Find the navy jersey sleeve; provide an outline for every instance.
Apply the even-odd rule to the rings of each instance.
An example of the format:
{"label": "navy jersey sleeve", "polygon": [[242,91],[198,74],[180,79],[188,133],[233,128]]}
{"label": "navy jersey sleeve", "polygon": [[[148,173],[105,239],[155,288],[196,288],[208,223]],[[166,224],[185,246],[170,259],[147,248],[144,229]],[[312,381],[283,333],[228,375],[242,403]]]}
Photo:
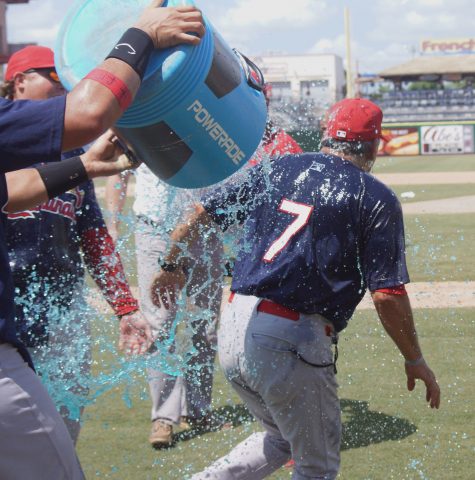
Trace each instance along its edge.
{"label": "navy jersey sleeve", "polygon": [[23,100],[11,101],[0,98],[0,170],[4,172],[16,170],[27,167],[36,163],[51,161],[59,161],[63,134],[66,96],[60,96],[42,101]]}
{"label": "navy jersey sleeve", "polygon": [[201,201],[206,211],[210,215],[214,222],[218,224],[224,232],[232,225],[236,223],[242,224],[256,203],[259,197],[260,186],[263,176],[262,168],[259,165],[247,171],[246,179],[241,182],[233,180],[225,183],[209,194],[202,197]]}
{"label": "navy jersey sleeve", "polygon": [[88,181],[81,185],[80,189],[84,191],[84,197],[81,206],[77,210],[76,214],[77,218],[77,225],[78,233],[81,237],[84,232],[93,229],[98,229],[105,228],[105,222],[99,205],[96,196],[93,181]]}
{"label": "navy jersey sleeve", "polygon": [[398,200],[392,192],[388,190],[378,201],[374,203],[366,214],[364,238],[363,265],[362,265],[364,276],[367,286],[370,291],[398,286],[409,282],[405,256],[405,243],[403,219],[401,206]]}

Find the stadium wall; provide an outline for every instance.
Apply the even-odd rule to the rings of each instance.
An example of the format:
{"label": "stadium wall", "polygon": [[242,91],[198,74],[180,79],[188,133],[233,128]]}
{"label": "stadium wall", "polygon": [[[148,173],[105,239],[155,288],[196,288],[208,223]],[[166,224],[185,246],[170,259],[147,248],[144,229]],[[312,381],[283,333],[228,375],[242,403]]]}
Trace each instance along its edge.
{"label": "stadium wall", "polygon": [[[475,150],[475,121],[458,121],[456,122],[435,122],[419,123],[383,124],[383,134],[387,139],[381,141],[379,153],[380,156],[409,156],[474,154]],[[312,130],[295,130],[289,132],[302,147],[304,151],[319,151],[321,132]]]}
{"label": "stadium wall", "polygon": [[380,143],[379,155],[388,156],[405,156],[444,155],[471,154],[475,153],[475,121],[455,121],[453,122],[427,122],[421,123],[387,124],[383,125],[383,135],[387,138]]}

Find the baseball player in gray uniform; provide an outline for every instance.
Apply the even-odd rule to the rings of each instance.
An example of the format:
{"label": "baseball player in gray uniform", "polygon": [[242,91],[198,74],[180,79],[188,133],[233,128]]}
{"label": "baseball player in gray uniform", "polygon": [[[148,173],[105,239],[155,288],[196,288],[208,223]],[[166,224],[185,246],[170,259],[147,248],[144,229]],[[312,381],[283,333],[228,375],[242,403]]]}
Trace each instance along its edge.
{"label": "baseball player in gray uniform", "polygon": [[[434,375],[422,355],[405,286],[409,281],[405,258],[404,230],[401,207],[394,193],[369,173],[375,160],[381,134],[382,111],[375,104],[363,99],[347,99],[334,105],[329,114],[322,152],[282,156],[272,162],[270,172],[256,166],[248,182],[240,185],[230,184],[204,198],[191,218],[171,234],[175,242],[165,260],[172,265],[180,258],[182,247],[199,235],[218,226],[223,230],[236,223],[242,223],[242,248],[236,260],[229,301],[220,321],[218,340],[220,363],[228,380],[265,430],[252,435],[204,471],[191,478],[199,480],[263,479],[292,458],[295,462],[293,479],[335,480],[339,470],[341,426],[336,377],[337,334],[346,327],[356,307],[368,289],[384,327],[401,352],[409,390],[414,390],[416,378],[425,384],[427,400],[432,408],[439,408],[440,390]],[[160,271],[151,293],[158,306],[168,299],[171,291],[185,284],[187,272],[177,268]]]}

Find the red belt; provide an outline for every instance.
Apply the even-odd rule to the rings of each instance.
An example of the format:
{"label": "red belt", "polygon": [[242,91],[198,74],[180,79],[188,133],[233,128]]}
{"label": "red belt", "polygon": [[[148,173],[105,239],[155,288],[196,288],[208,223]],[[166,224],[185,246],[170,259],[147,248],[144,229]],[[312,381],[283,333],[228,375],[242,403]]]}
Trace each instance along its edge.
{"label": "red belt", "polygon": [[[294,321],[298,321],[300,317],[299,313],[291,309],[284,306],[265,299],[261,299],[257,307],[257,311],[264,313],[271,314]],[[231,292],[228,302],[231,303],[233,300],[235,293]]]}
{"label": "red belt", "polygon": [[265,299],[260,301],[257,307],[257,311],[259,312],[271,314],[294,321],[298,321],[300,317],[299,313],[293,310],[281,305]]}
{"label": "red belt", "polygon": [[[296,311],[266,299],[261,299],[257,307],[257,311],[259,312],[271,314],[293,321],[298,321],[300,317],[300,313]],[[332,325],[326,323],[325,328],[325,332],[326,336],[338,338]],[[231,293],[227,302],[232,303],[236,292],[231,292]]]}

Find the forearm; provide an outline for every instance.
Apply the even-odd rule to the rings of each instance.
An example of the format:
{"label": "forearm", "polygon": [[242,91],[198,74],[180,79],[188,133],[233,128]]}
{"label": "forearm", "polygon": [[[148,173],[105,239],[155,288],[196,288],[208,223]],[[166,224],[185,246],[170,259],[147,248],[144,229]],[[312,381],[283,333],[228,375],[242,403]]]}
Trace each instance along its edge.
{"label": "forearm", "polygon": [[422,357],[421,349],[418,340],[409,299],[408,295],[395,295],[378,292],[372,292],[373,301],[383,326],[402,354],[407,361],[413,361]]}
{"label": "forearm", "polygon": [[121,316],[134,312],[138,310],[138,302],[133,296],[126,278],[121,260],[110,235],[105,227],[101,228],[88,230],[81,235],[81,246],[83,251],[86,264],[89,272],[116,315]]}
{"label": "forearm", "polygon": [[[6,174],[6,178],[8,194],[8,201],[4,208],[4,212],[11,213],[32,208],[44,202],[78,186],[89,179],[123,170],[123,164],[127,160],[114,160],[116,147],[111,143],[98,150],[93,146],[89,151],[78,157],[74,157],[58,162],[54,162],[39,166],[35,168],[18,170]],[[108,154],[104,148],[108,148],[113,152]]]}
{"label": "forearm", "polygon": [[204,229],[205,230],[211,227],[212,220],[202,205],[198,204],[195,208],[194,212],[191,214],[186,223],[180,224],[173,231],[170,236],[171,243],[172,245],[165,260],[166,263],[175,264],[178,262],[183,253],[183,249],[187,249],[191,245],[197,241],[202,234]]}
{"label": "forearm", "polygon": [[[114,124],[119,119],[123,112],[115,96],[110,89],[98,82],[90,79],[84,79],[67,95],[64,125],[65,124],[62,147],[63,151],[69,150],[89,143]],[[133,98],[141,85],[139,75],[126,63],[117,59],[111,58],[106,60],[98,67],[114,75],[124,82]]]}
{"label": "forearm", "polygon": [[73,157],[60,162],[56,162],[30,169],[25,169],[7,173],[6,177],[8,193],[8,202],[3,211],[11,213],[32,208],[46,201],[59,195],[91,178],[90,165],[85,159],[86,155],[78,157]]}
{"label": "forearm", "polygon": [[38,170],[32,168],[6,173],[6,178],[8,193],[8,201],[3,210],[7,213],[12,213],[30,209],[48,200],[48,195],[44,184]]}
{"label": "forearm", "polygon": [[183,254],[200,236],[206,235],[207,231],[212,228],[211,224],[212,220],[202,205],[198,204],[186,223],[181,224],[176,227],[170,236],[172,244],[168,254],[161,263],[161,268],[152,283],[150,290],[152,301],[157,307],[168,310],[176,301],[175,291],[180,290],[185,286],[187,274],[184,269],[180,268],[180,261]]}

